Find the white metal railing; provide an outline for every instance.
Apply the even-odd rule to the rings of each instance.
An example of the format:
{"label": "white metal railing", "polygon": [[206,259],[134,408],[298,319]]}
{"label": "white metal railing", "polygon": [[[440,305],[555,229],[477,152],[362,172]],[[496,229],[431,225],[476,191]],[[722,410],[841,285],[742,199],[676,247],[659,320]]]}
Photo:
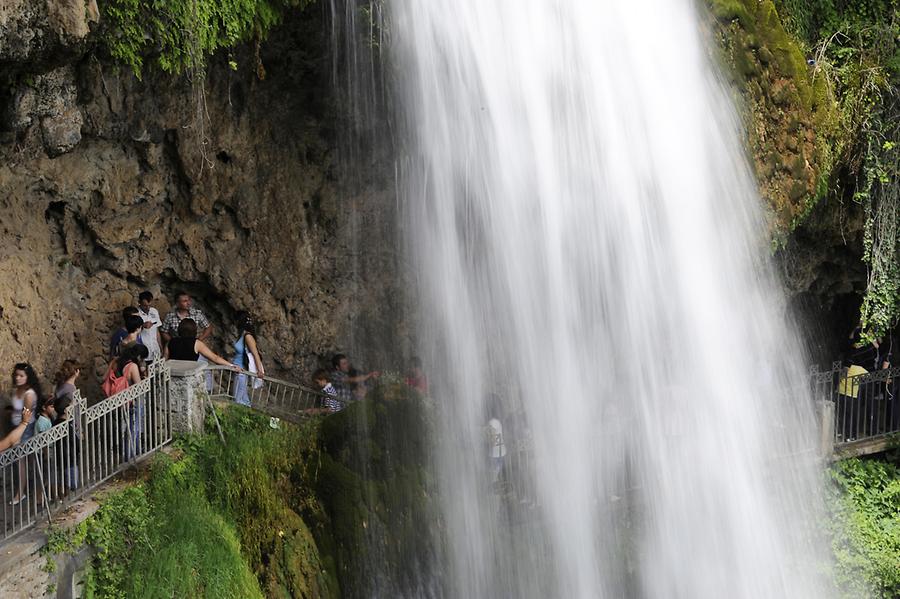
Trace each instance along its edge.
{"label": "white metal railing", "polygon": [[76,389],[71,416],[63,422],[0,454],[0,539],[5,540],[44,519],[50,520],[55,511],[162,447],[172,439],[169,394],[170,375],[168,367],[161,359],[149,365],[147,378],[121,392],[89,407]]}
{"label": "white metal railing", "polygon": [[207,389],[212,399],[227,399],[287,420],[295,420],[312,414],[323,406],[322,402],[327,396],[320,392],[294,383],[270,377],[261,377],[249,371],[237,370],[227,366],[209,365],[207,369]]}

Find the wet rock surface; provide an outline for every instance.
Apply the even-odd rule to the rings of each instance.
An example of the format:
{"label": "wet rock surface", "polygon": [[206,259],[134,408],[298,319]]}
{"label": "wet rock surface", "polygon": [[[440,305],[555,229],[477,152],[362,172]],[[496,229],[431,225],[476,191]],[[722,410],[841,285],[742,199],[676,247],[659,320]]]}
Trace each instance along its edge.
{"label": "wet rock surface", "polygon": [[[216,325],[213,348],[226,353],[237,334],[231,326],[235,310],[248,309],[257,316],[262,354],[270,373],[302,379],[336,348],[353,353],[357,362],[383,365],[401,350],[394,333],[402,329],[394,239],[394,193],[380,173],[389,171],[372,155],[361,167],[342,160],[337,150],[341,116],[340,99],[332,91],[327,32],[321,7],[293,13],[259,50],[267,77],[259,80],[255,48],[237,48],[228,56],[213,56],[205,80],[147,70],[142,79],[104,60],[89,43],[97,6],[92,0],[51,3],[14,2],[0,7],[0,69],[11,83],[0,99],[0,322],[0,372],[21,360],[32,361],[46,379],[64,357],[80,359],[92,371],[82,386],[92,389],[104,368],[106,340],[119,323],[118,313],[144,288],[154,291],[160,313],[166,314],[174,290],[185,288]],[[354,189],[341,182],[353,179]]]}

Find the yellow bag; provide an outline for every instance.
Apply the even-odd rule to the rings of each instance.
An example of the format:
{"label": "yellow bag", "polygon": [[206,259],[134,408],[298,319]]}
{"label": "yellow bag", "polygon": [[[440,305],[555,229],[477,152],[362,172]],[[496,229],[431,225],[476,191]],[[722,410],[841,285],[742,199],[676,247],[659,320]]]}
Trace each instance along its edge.
{"label": "yellow bag", "polygon": [[850,381],[851,378],[868,373],[866,369],[857,365],[851,365],[848,369],[846,374],[840,379],[838,390],[840,395],[854,398],[858,398],[859,390],[859,385],[856,380]]}

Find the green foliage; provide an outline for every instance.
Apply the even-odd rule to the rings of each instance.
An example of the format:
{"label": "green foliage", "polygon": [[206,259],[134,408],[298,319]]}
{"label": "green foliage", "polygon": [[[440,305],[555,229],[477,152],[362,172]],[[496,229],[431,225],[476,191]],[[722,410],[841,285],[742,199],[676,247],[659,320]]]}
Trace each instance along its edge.
{"label": "green foliage", "polygon": [[205,597],[211,599],[226,597],[262,597],[258,582],[241,555],[239,539],[234,527],[212,508],[205,495],[205,487],[195,460],[190,456],[176,462],[162,455],[155,465],[152,475],[147,485],[149,498],[154,509],[154,518],[149,530],[152,550],[136,553],[130,565],[129,596],[161,599],[171,597]]}
{"label": "green foliage", "polygon": [[840,160],[857,183],[853,199],[864,207],[867,217],[864,233],[864,258],[869,270],[869,278],[860,316],[866,342],[879,338],[895,325],[900,317],[900,272],[897,240],[900,233],[900,194],[897,181],[900,177],[900,163],[896,146],[900,141],[900,92],[900,17],[898,0],[778,0],[778,5],[790,29],[807,45],[809,54],[816,59],[815,71],[818,77],[826,82],[839,102],[840,128],[848,139],[842,143]]}
{"label": "green foliage", "polygon": [[316,451],[316,420],[298,428],[283,422],[277,431],[269,427],[269,418],[236,406],[219,411],[228,444],[223,447],[216,433],[179,440],[177,460],[162,454],[156,457],[148,481],[108,496],[97,513],[72,531],[54,531],[50,536],[46,555],[74,551],[86,542],[98,550],[86,575],[85,597],[241,597],[332,597],[338,594],[336,579],[328,563],[320,563],[318,545],[300,514],[323,512],[304,477],[309,452]]}
{"label": "green foliage", "polygon": [[[879,338],[896,325],[900,316],[900,236],[900,148],[897,144],[900,140],[900,96],[896,96],[891,107],[872,116],[871,121],[876,124],[870,134],[863,169],[862,185],[854,198],[865,206],[867,214],[864,232],[864,259],[869,267],[869,279],[861,310],[861,322],[866,335],[866,342]],[[890,122],[884,122],[882,115],[886,113],[892,115]]]}
{"label": "green foliage", "polygon": [[837,104],[824,78],[807,65],[807,48],[784,28],[781,15],[772,0],[708,0],[711,11],[718,22],[715,27],[723,47],[723,56],[735,85],[742,93],[746,131],[761,192],[773,214],[771,219],[773,248],[782,247],[791,231],[803,221],[827,194],[843,141]]}
{"label": "green foliage", "polygon": [[869,459],[852,459],[836,463],[830,470],[830,522],[833,551],[836,559],[835,580],[843,595],[848,598],[868,596],[889,598],[900,596],[900,470],[890,463]]}
{"label": "green foliage", "polygon": [[286,8],[308,5],[311,0],[109,0],[101,4],[104,25],[104,42],[111,56],[131,69],[139,78],[146,60],[151,59],[165,72],[174,73],[202,69],[208,56],[219,49],[231,47],[243,42],[264,39],[271,28],[280,22]]}

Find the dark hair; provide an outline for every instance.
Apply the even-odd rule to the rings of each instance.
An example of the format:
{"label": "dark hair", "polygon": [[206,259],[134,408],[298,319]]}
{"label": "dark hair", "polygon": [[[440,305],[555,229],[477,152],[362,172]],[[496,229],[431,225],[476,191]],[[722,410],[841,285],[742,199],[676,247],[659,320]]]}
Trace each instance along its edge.
{"label": "dark hair", "polygon": [[54,381],[57,386],[61,385],[74,375],[80,367],[76,361],[72,359],[65,359],[55,374]]}
{"label": "dark hair", "polygon": [[129,334],[134,332],[142,328],[144,321],[140,316],[136,315],[129,315],[125,317],[125,328]]}
{"label": "dark hair", "polygon": [[340,354],[340,353],[334,355],[331,361],[333,369],[338,369],[339,367],[340,361],[348,357],[344,354]]}
{"label": "dark hair", "polygon": [[134,306],[128,306],[122,309],[122,315],[123,321],[127,321],[128,315],[137,315],[139,312],[138,308]]}
{"label": "dark hair", "polygon": [[410,369],[417,368],[422,368],[422,363],[421,359],[417,356],[413,356],[409,361],[409,365]]}
{"label": "dark hair", "polygon": [[42,402],[43,396],[40,383],[37,374],[31,365],[27,363],[16,363],[12,371],[11,378],[13,387],[15,387],[15,372],[22,370],[26,375],[26,386],[35,392],[36,396],[36,404],[34,407],[34,414],[38,414],[42,408]]}
{"label": "dark hair", "polygon": [[141,301],[147,300],[148,301],[152,301],[153,299],[153,295],[150,291],[146,290],[141,292],[138,296],[138,300]]}
{"label": "dark hair", "polygon": [[255,324],[249,312],[242,310],[237,312],[235,316],[238,330],[242,333],[249,333],[254,336],[256,335]]}
{"label": "dark hair", "polygon": [[195,321],[190,318],[185,318],[180,321],[177,331],[179,337],[196,338],[198,329]]}
{"label": "dark hair", "polygon": [[184,296],[190,296],[190,294],[183,290],[178,290],[174,295],[174,302],[177,303],[180,298]]}
{"label": "dark hair", "polygon": [[312,376],[312,380],[314,383],[320,380],[324,380],[329,381],[329,377],[327,371],[324,369],[317,369]]}
{"label": "dark hair", "polygon": [[117,376],[121,376],[127,363],[133,363],[139,366],[144,362],[149,355],[149,350],[145,345],[136,343],[125,347],[117,359],[116,368],[116,372]]}
{"label": "dark hair", "polygon": [[54,425],[58,424],[61,422],[65,421],[65,412],[72,403],[73,401],[73,397],[72,393],[67,393],[56,398],[54,402],[57,415]]}
{"label": "dark hair", "polygon": [[43,400],[40,410],[41,415],[45,409],[49,406],[53,405],[57,402],[56,401],[55,397],[51,396],[44,401]]}

